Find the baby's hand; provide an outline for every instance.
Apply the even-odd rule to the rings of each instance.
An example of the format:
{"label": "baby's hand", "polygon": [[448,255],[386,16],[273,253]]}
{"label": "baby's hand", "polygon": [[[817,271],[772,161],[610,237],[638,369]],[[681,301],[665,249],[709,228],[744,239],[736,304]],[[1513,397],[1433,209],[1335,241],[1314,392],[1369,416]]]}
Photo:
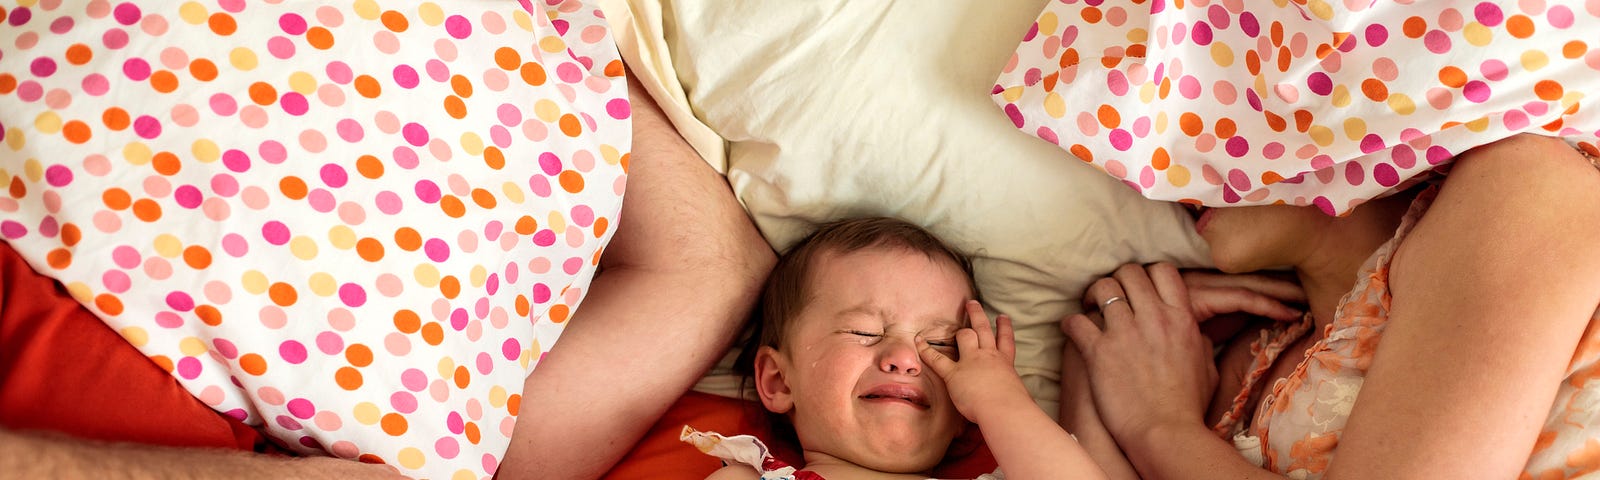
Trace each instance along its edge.
{"label": "baby's hand", "polygon": [[944,380],[954,405],[968,419],[980,424],[980,409],[1000,407],[1011,403],[997,401],[1001,399],[1021,399],[1031,404],[1031,400],[1014,367],[1015,344],[1011,322],[1009,316],[1001,315],[996,319],[997,327],[991,330],[988,319],[978,301],[968,301],[966,308],[971,327],[962,329],[956,333],[958,361],[936,350],[924,339],[918,338],[918,348],[921,359],[932,371]]}

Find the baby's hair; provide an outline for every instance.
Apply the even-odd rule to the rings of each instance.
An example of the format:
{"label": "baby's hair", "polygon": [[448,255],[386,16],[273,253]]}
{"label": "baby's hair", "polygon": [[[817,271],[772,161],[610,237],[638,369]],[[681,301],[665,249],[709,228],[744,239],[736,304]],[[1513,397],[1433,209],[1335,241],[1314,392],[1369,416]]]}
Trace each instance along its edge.
{"label": "baby's hair", "polygon": [[735,372],[748,381],[754,374],[754,358],[762,345],[780,349],[793,320],[810,300],[811,272],[815,259],[827,253],[843,254],[873,247],[899,248],[924,254],[932,261],[948,260],[960,268],[971,290],[971,298],[979,300],[979,292],[976,285],[970,260],[921,227],[902,220],[886,217],[870,217],[835,221],[824,224],[785,253],[770,274],[761,293],[753,328],[735,364]]}

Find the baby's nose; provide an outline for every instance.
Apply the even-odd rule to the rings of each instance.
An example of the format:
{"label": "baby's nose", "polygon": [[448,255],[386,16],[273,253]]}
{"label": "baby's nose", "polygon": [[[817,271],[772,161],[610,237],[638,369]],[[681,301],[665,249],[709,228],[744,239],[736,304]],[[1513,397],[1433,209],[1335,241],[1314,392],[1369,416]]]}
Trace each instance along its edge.
{"label": "baby's nose", "polygon": [[909,340],[900,339],[886,340],[884,344],[884,349],[880,354],[879,362],[881,371],[888,373],[896,373],[914,376],[919,375],[922,370],[921,360],[915,347]]}

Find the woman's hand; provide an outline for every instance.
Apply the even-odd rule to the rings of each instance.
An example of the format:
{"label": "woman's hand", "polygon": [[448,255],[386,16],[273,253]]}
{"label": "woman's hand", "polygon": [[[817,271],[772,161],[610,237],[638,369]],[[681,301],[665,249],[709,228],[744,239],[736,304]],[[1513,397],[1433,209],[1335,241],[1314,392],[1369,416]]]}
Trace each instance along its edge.
{"label": "woman's hand", "polygon": [[995,328],[991,329],[988,317],[979,302],[969,299],[966,309],[970,327],[959,330],[956,334],[957,359],[953,359],[937,350],[919,337],[917,343],[920,356],[925,365],[943,380],[955,406],[968,420],[981,424],[980,413],[985,408],[1013,408],[1005,400],[1021,400],[1032,406],[1032,401],[1014,368],[1015,342],[1010,318],[1005,315],[997,316]]}
{"label": "woman's hand", "polygon": [[1305,292],[1299,284],[1293,281],[1264,274],[1229,274],[1200,270],[1190,270],[1181,272],[1183,284],[1187,288],[1192,312],[1197,321],[1203,322],[1219,315],[1242,312],[1257,315],[1279,321],[1294,321],[1299,319],[1304,313],[1286,304],[1303,304],[1307,301]]}
{"label": "woman's hand", "polygon": [[1102,279],[1092,285],[1086,295],[1100,306],[1104,328],[1099,327],[1085,314],[1072,315],[1063,321],[1063,329],[1084,356],[1097,408],[1107,429],[1121,442],[1154,428],[1171,424],[1200,424],[1217,381],[1211,343],[1199,330],[1193,300],[1180,272],[1170,264],[1155,264],[1147,268],[1131,264],[1119,268],[1111,278]]}

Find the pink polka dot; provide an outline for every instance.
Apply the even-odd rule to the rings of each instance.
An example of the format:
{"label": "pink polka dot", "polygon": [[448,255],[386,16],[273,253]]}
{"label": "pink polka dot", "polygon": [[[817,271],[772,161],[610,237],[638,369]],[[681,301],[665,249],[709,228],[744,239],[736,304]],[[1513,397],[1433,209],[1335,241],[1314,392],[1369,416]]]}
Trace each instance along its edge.
{"label": "pink polka dot", "polygon": [[48,184],[55,187],[63,187],[72,182],[73,176],[71,169],[62,165],[53,165],[45,170],[45,179]]}
{"label": "pink polka dot", "polygon": [[556,240],[556,235],[552,230],[544,229],[535,233],[532,240],[537,245],[541,247],[548,247],[554,244]]}
{"label": "pink polka dot", "polygon": [[341,353],[344,348],[344,343],[342,337],[335,333],[330,331],[324,331],[316,336],[316,344],[319,350],[327,355],[335,355]]}
{"label": "pink polka dot", "polygon": [[151,67],[147,62],[139,58],[131,58],[123,62],[123,73],[130,79],[136,81],[143,81],[149,77],[151,73]]}
{"label": "pink polka dot", "polygon": [[269,54],[278,59],[288,59],[294,56],[295,46],[291,40],[282,36],[274,36],[267,40],[267,46]]}
{"label": "pink polka dot", "polygon": [[48,57],[38,57],[30,65],[30,72],[35,76],[41,78],[48,77],[56,72],[57,66],[54,60]]}
{"label": "pink polka dot", "polygon": [[391,395],[391,405],[398,413],[409,414],[415,412],[418,404],[415,396],[407,392],[396,392]]}
{"label": "pink polka dot", "polygon": [[1484,78],[1493,81],[1500,81],[1505,79],[1508,74],[1508,69],[1505,63],[1495,59],[1491,59],[1483,62],[1480,66],[1480,72]]}
{"label": "pink polka dot", "polygon": [[146,275],[157,280],[164,280],[170,277],[172,273],[172,268],[170,263],[163,259],[158,257],[150,257],[145,259],[143,270]]}
{"label": "pink polka dot", "polygon": [[1478,22],[1486,26],[1493,27],[1499,25],[1504,19],[1503,13],[1497,4],[1489,2],[1480,2],[1474,9],[1474,15]]}
{"label": "pink polka dot", "polygon": [[227,340],[218,338],[212,340],[213,350],[217,353],[228,359],[232,359],[238,357],[238,349],[233,343]]}
{"label": "pink polka dot", "polygon": [[[93,154],[85,158],[83,165],[84,170],[94,176],[103,176],[109,173],[111,166],[108,158],[103,155],[97,154]],[[3,127],[0,127],[0,137],[4,137]]]}
{"label": "pink polka dot", "polygon": [[1555,27],[1564,29],[1572,26],[1574,22],[1575,18],[1574,14],[1571,9],[1564,5],[1558,5],[1552,7],[1547,13],[1547,17],[1550,24]]}
{"label": "pink polka dot", "polygon": [[198,377],[202,371],[202,367],[198,359],[194,357],[184,357],[177,362],[176,367],[176,372],[183,378],[192,380]]}
{"label": "pink polka dot", "polygon": [[534,302],[542,304],[550,300],[551,295],[551,291],[548,286],[542,283],[539,283],[534,285],[532,293]]}
{"label": "pink polka dot", "polygon": [[442,240],[434,238],[424,242],[423,249],[428,258],[436,262],[442,262],[448,259],[450,254],[447,244]]}
{"label": "pink polka dot", "polygon": [[400,377],[402,385],[407,389],[413,392],[419,392],[427,388],[427,376],[420,370],[413,368],[403,371]]}
{"label": "pink polka dot", "polygon": [[92,96],[99,96],[103,95],[109,91],[109,80],[104,76],[98,73],[88,74],[82,81],[81,86],[82,90]]}
{"label": "pink polka dot", "polygon": [[[286,406],[288,411],[297,418],[304,419],[310,419],[315,413],[315,407],[309,400],[302,398],[291,399]],[[303,346],[300,348],[303,350]]]}
{"label": "pink polka dot", "polygon": [[131,286],[131,278],[126,274],[119,270],[109,270],[104,273],[101,280],[106,289],[114,293],[122,293],[127,291]]}
{"label": "pink polka dot", "polygon": [[338,292],[341,300],[345,305],[352,307],[359,307],[365,304],[367,297],[365,290],[359,285],[352,283],[347,283],[340,287]]}
{"label": "pink polka dot", "polygon": [[452,433],[457,434],[462,434],[464,431],[464,419],[456,412],[451,412],[447,415],[446,422],[447,429]]}
{"label": "pink polka dot", "polygon": [[113,29],[105,32],[102,36],[102,44],[108,48],[113,50],[117,50],[126,46],[129,42],[129,37],[127,33],[120,29]]}
{"label": "pink polka dot", "polygon": [[1398,184],[1400,181],[1399,177],[1393,166],[1386,163],[1380,163],[1374,166],[1373,173],[1373,179],[1380,185],[1386,187],[1392,187]]}
{"label": "pink polka dot", "polygon": [[204,288],[204,293],[206,297],[211,303],[218,304],[227,304],[231,299],[231,290],[227,283],[220,281],[211,281],[206,284]]}
{"label": "pink polka dot", "polygon": [[273,164],[278,164],[283,162],[287,157],[287,149],[279,142],[273,140],[269,140],[259,144],[258,153],[261,158],[268,163]]}
{"label": "pink polka dot", "polygon": [[333,211],[336,207],[336,201],[330,191],[321,188],[317,188],[308,193],[307,202],[314,210],[324,213]]}
{"label": "pink polka dot", "polygon": [[262,325],[270,329],[279,329],[286,325],[287,321],[287,315],[280,307],[269,305],[261,308],[258,314],[258,318]]}
{"label": "pink polka dot", "polygon": [[132,25],[138,22],[142,15],[138,6],[131,2],[125,2],[115,6],[112,12],[113,17],[117,22],[123,25]]}
{"label": "pink polka dot", "polygon": [[262,234],[264,239],[269,243],[280,246],[288,242],[291,234],[287,226],[278,221],[274,220],[264,224],[262,228]]}
{"label": "pink polka dot", "polygon": [[428,133],[426,128],[417,123],[407,123],[402,129],[402,135],[409,144],[419,147],[426,145],[428,140]]}
{"label": "pink polka dot", "polygon": [[204,198],[199,189],[191,185],[184,185],[177,188],[174,193],[174,199],[179,206],[190,209],[199,207]]}
{"label": "pink polka dot", "polygon": [[1477,80],[1471,80],[1464,86],[1462,91],[1463,97],[1472,102],[1477,103],[1482,103],[1488,100],[1491,95],[1491,90],[1487,83]]}
{"label": "pink polka dot", "polygon": [[26,102],[31,102],[39,100],[44,95],[44,88],[37,82],[32,80],[28,80],[21,83],[17,88],[16,93],[19,98]]}
{"label": "pink polka dot", "polygon": [[379,293],[387,297],[396,297],[403,292],[403,284],[399,278],[392,274],[381,274],[376,281],[376,285]]}
{"label": "pink polka dot", "polygon": [[384,343],[386,351],[393,355],[399,357],[410,353],[411,343],[407,336],[398,332],[393,332],[385,336]]}
{"label": "pink polka dot", "polygon": [[[141,263],[142,258],[138,251],[132,247],[124,245],[114,248],[112,254],[112,258],[115,264],[124,269],[131,269],[136,267]],[[11,233],[11,228],[26,229],[20,224],[10,221],[0,222],[0,234],[4,234],[8,237],[14,238]],[[10,226],[15,224],[15,228]]]}
{"label": "pink polka dot", "polygon": [[[631,109],[629,101],[623,98],[616,98],[608,102],[606,108],[609,115],[615,119],[627,119],[631,114]],[[506,125],[513,125],[509,122],[506,122]]]}
{"label": "pink polka dot", "polygon": [[493,369],[493,360],[489,354],[485,352],[480,352],[476,359],[476,365],[478,373],[485,375],[492,373]]}
{"label": "pink polka dot", "polygon": [[293,13],[287,13],[279,17],[279,26],[286,34],[299,36],[307,30],[307,24],[304,18],[297,14]]}
{"label": "pink polka dot", "polygon": [[454,38],[459,39],[465,39],[471,35],[471,22],[461,15],[452,15],[445,20],[444,25],[447,33]]}
{"label": "pink polka dot", "polygon": [[308,357],[308,353],[306,347],[300,342],[293,340],[289,340],[281,343],[279,347],[280,357],[290,364],[299,364],[304,362]]}
{"label": "pink polka dot", "polygon": [[170,114],[172,121],[179,126],[187,127],[191,127],[197,124],[199,120],[199,111],[192,106],[185,104],[180,104],[173,107]]}
{"label": "pink polka dot", "polygon": [[169,292],[166,298],[166,302],[169,307],[175,310],[184,312],[192,310],[195,306],[193,299],[187,293],[179,291]]}
{"label": "pink polka dot", "polygon": [[169,329],[177,328],[183,326],[184,322],[183,318],[172,312],[166,311],[155,313],[154,321],[158,326]]}
{"label": "pink polka dot", "polygon": [[420,180],[415,184],[414,191],[419,200],[431,204],[439,201],[442,195],[441,191],[437,185],[430,180]]}
{"label": "pink polka dot", "polygon": [[1118,128],[1110,131],[1108,135],[1108,139],[1112,147],[1120,151],[1127,151],[1132,145],[1132,136],[1128,131]]}
{"label": "pink polka dot", "polygon": [[453,328],[458,331],[464,330],[467,326],[469,321],[468,315],[466,309],[458,308],[451,312],[450,319],[450,323]]}
{"label": "pink polka dot", "polygon": [[1426,33],[1423,38],[1425,46],[1430,52],[1437,54],[1443,54],[1451,49],[1451,41],[1449,35],[1441,30],[1431,30]]}
{"label": "pink polka dot", "polygon": [[305,114],[309,109],[309,102],[304,96],[296,92],[288,92],[283,95],[279,102],[281,108],[287,113],[294,116],[300,116]]}
{"label": "pink polka dot", "polygon": [[1528,126],[1530,122],[1526,114],[1518,110],[1508,110],[1503,117],[1503,123],[1507,129],[1515,131],[1520,130]]}
{"label": "pink polka dot", "polygon": [[[509,130],[503,126],[499,125],[490,126],[490,136],[491,140],[497,147],[504,148],[509,147],[512,139]],[[593,129],[591,125],[591,130]]]}
{"label": "pink polka dot", "polygon": [[407,65],[400,65],[395,67],[392,73],[395,83],[403,88],[409,89],[417,87],[420,82],[420,77],[415,69]]}
{"label": "pink polka dot", "polygon": [[445,82],[449,81],[450,73],[448,67],[442,62],[437,59],[431,59],[424,64],[424,69],[428,74],[429,78],[437,82]]}
{"label": "pink polka dot", "polygon": [[342,26],[343,16],[339,9],[331,6],[325,6],[317,8],[316,15],[319,22],[328,27],[334,28]]}
{"label": "pink polka dot", "polygon": [[140,24],[141,30],[147,34],[153,36],[160,36],[167,32],[169,28],[168,22],[161,16],[153,14],[144,17]]}
{"label": "pink polka dot", "polygon": [[414,169],[419,165],[420,159],[416,153],[408,147],[401,146],[394,148],[392,156],[395,164],[405,169]]}

